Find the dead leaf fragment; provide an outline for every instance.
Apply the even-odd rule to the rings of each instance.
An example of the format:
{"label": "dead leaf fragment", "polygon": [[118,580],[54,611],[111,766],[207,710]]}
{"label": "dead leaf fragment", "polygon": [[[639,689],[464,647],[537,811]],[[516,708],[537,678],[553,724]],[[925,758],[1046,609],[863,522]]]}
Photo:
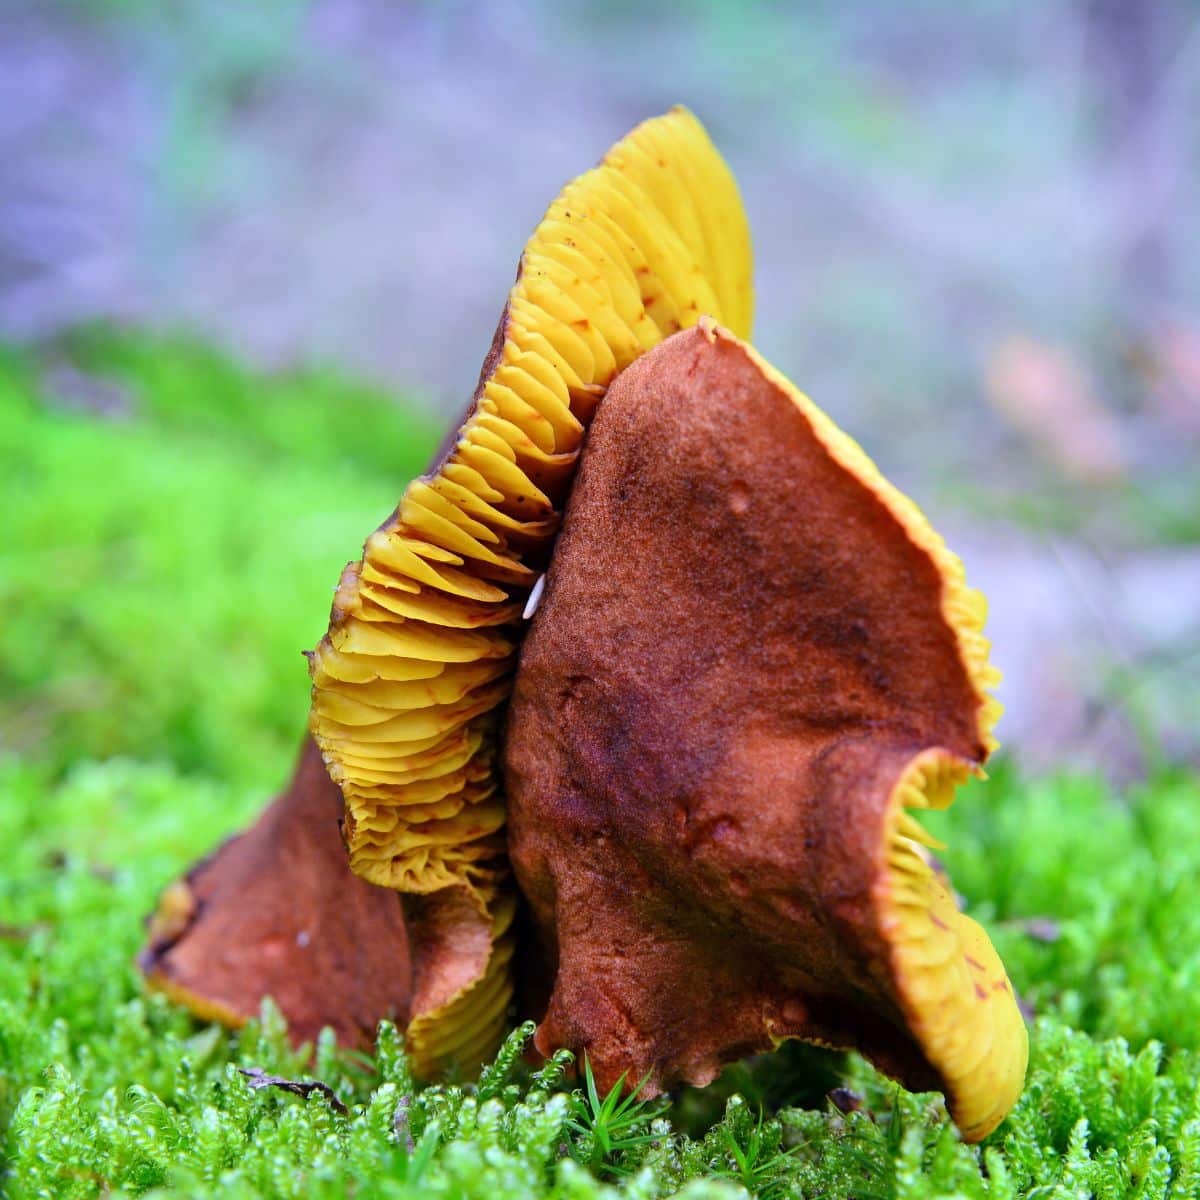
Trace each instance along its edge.
{"label": "dead leaf fragment", "polygon": [[864,1098],[847,1087],[835,1087],[828,1094],[828,1099],[838,1111],[847,1114],[858,1111],[864,1103]]}
{"label": "dead leaf fragment", "polygon": [[239,1068],[239,1073],[246,1078],[251,1089],[274,1088],[305,1098],[315,1092],[323,1094],[333,1110],[343,1116],[348,1115],[348,1110],[344,1103],[338,1098],[330,1086],[320,1081],[297,1081],[266,1073],[260,1068]]}
{"label": "dead leaf fragment", "polygon": [[1129,459],[1119,425],[1105,406],[1085,367],[1064,348],[1042,343],[1027,337],[1011,337],[994,349],[986,371],[987,393],[994,409],[1017,431],[1035,443],[1055,464],[1081,482],[1095,483],[1124,476]]}

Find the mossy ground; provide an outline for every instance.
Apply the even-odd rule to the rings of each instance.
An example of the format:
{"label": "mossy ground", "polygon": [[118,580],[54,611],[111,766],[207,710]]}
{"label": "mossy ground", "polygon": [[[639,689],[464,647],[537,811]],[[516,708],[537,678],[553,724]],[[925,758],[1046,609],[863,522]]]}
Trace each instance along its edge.
{"label": "mossy ground", "polygon": [[[971,788],[932,830],[950,841],[946,859],[972,910],[993,932],[1019,990],[1036,1014],[1029,1088],[1009,1120],[980,1148],[964,1148],[935,1097],[905,1095],[853,1056],[849,1059],[794,1050],[733,1070],[719,1084],[668,1103],[618,1108],[561,1075],[560,1063],[536,1075],[520,1063],[518,1035],[477,1086],[415,1089],[392,1030],[373,1061],[338,1055],[325,1041],[305,1061],[289,1050],[276,1018],[232,1036],[144,995],[132,964],[143,917],[163,884],[254,812],[285,777],[304,719],[307,686],[300,651],[320,635],[332,583],[437,436],[432,422],[313,372],[275,379],[245,373],[195,345],[91,334],[57,353],[76,367],[122,383],[116,407],[90,405],[77,377],[44,373],[40,361],[0,357],[0,1143],[8,1156],[0,1188],[12,1196],[566,1196],[736,1195],[846,1197],[1200,1197],[1200,781],[1183,771],[1116,793],[1094,777],[1025,779],[1002,763],[984,788]],[[236,1066],[322,1080],[349,1106],[341,1115],[322,1096],[251,1090]],[[826,1095],[841,1086],[862,1099],[845,1115]],[[75,379],[56,401],[45,379]]]}

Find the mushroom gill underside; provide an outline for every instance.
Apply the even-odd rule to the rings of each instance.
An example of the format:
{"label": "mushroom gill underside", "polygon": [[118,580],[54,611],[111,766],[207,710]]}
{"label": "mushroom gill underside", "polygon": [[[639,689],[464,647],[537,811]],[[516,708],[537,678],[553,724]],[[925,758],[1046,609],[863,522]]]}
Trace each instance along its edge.
{"label": "mushroom gill underside", "polygon": [[528,595],[548,562],[587,426],[607,388],[630,364],[673,333],[711,315],[748,334],[752,302],[749,235],[734,180],[693,115],[677,109],[640,125],[556,199],[526,245],[469,413],[439,463],[407,487],[394,514],[366,542],[362,559],[347,566],[336,594],[328,633],[310,657],[313,691],[311,730],[346,801],[344,834],[352,868],[366,880],[406,893],[406,911],[415,927],[413,1005],[407,1041],[418,1071],[428,1077],[453,1066],[470,1071],[500,1043],[512,997],[515,896],[507,864],[498,744],[501,710],[511,691]]}

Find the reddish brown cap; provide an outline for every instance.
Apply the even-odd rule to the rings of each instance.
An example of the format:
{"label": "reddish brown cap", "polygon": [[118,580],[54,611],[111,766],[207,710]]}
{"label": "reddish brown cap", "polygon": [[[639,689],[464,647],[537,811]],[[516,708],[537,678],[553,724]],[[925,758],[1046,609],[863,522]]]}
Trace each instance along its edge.
{"label": "reddish brown cap", "polygon": [[586,1051],[602,1085],[649,1076],[648,1091],[711,1080],[724,1063],[791,1037],[857,1049],[913,1087],[941,1087],[966,1138],[979,1139],[998,1123],[1020,1092],[1027,1051],[1024,1027],[1002,966],[981,928],[960,913],[922,843],[929,840],[906,809],[949,804],[955,785],[982,765],[993,743],[982,599],[964,585],[960,565],[910,502],[888,485],[858,447],[737,337],[704,322],[665,341],[618,377],[596,416],[535,621],[523,647],[507,728],[506,763],[511,857],[556,977],[537,1046]]}
{"label": "reddish brown cap", "polygon": [[167,889],[149,923],[149,940],[138,961],[149,983],[203,1018],[237,1026],[257,1015],[264,997],[272,997],[285,1017],[293,1043],[313,1040],[325,1025],[332,1026],[341,1044],[366,1048],[372,1045],[379,1020],[407,1020],[412,982],[408,937],[399,897],[360,880],[351,872],[339,832],[342,804],[341,792],[328,778],[314,743],[306,739],[292,782],[248,830],[228,841]]}

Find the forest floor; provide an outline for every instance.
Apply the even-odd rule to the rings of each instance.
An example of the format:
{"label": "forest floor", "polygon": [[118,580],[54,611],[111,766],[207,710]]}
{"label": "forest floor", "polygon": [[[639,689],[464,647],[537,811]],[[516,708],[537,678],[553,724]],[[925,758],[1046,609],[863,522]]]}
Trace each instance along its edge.
{"label": "forest floor", "polygon": [[[7,528],[0,556],[0,939],[0,1190],[13,1197],[505,1196],[704,1195],[903,1197],[1200,1197],[1200,847],[1194,834],[1200,777],[1169,762],[1149,723],[1140,729],[1138,778],[1115,786],[1096,773],[1028,770],[1009,757],[929,825],[950,844],[945,860],[971,912],[989,926],[1032,1019],[1032,1063],[1025,1097],[981,1148],[961,1145],[938,1097],[907,1095],[857,1059],[794,1048],[731,1070],[713,1087],[619,1110],[553,1065],[536,1075],[520,1060],[521,1030],[478,1084],[416,1089],[392,1030],[371,1060],[340,1054],[325,1040],[307,1060],[289,1050],[276,1014],[238,1034],[200,1025],[143,989],[132,962],[158,891],[199,855],[249,820],[287,774],[307,709],[307,679],[299,652],[322,633],[332,581],[438,438],[430,418],[325,373],[262,376],[194,345],[92,332],[63,343],[52,361],[17,352],[0,355],[0,505]],[[239,1067],[325,1081],[346,1107],[249,1086]]]}

